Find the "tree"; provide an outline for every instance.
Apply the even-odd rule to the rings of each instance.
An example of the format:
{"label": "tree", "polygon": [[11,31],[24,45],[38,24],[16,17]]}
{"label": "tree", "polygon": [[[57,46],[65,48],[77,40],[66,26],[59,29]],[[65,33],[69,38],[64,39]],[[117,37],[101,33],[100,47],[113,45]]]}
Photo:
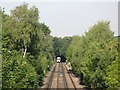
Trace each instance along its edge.
{"label": "tree", "polygon": [[32,8],[28,8],[28,4],[24,3],[23,4],[17,7],[13,10],[12,9],[11,14],[10,16],[6,14],[3,13],[3,39],[2,37],[3,44],[2,48],[3,52],[3,64],[2,69],[3,67],[3,74],[2,72],[3,78],[3,87],[6,88],[36,88],[41,85],[42,85],[43,81],[43,79],[47,71],[52,67],[54,54],[53,52],[53,48],[52,37],[50,34],[50,30],[48,26],[39,22],[39,13],[38,9],[34,6]]}
{"label": "tree", "polygon": [[[2,69],[1,71],[2,67],[2,12],[3,14],[2,9],[0,6],[0,76],[3,76],[1,75],[2,73]],[[0,82],[2,82],[2,77],[0,77]],[[2,83],[0,83],[0,87],[2,87]]]}
{"label": "tree", "polygon": [[118,38],[115,37],[113,41],[111,41],[108,45],[109,49],[112,49],[110,50],[114,53],[112,53],[112,57],[114,57],[114,61],[111,62],[111,65],[110,63],[106,69],[106,78],[105,76],[106,81],[106,85],[110,87],[108,88],[114,88],[112,87],[116,88],[120,86],[119,77],[119,51],[120,53],[119,47],[120,43],[118,42]]}
{"label": "tree", "polygon": [[30,36],[32,33],[33,31],[33,35],[35,31],[35,27],[38,22],[38,17],[39,17],[38,13],[38,9],[34,7],[33,7],[29,9],[28,10],[28,5],[26,4],[22,4],[21,6],[15,7],[17,8],[11,11],[11,17],[10,15],[11,21],[9,25],[11,26],[12,30],[12,37],[15,43],[20,44],[19,46],[18,44],[19,47],[16,46],[17,49],[22,51],[24,53],[23,56],[24,58],[27,51],[27,49],[31,41]]}
{"label": "tree", "polygon": [[61,57],[61,61],[65,61],[66,59],[66,51],[69,45],[72,38],[71,37],[67,37],[67,36],[63,38],[57,37],[53,37],[53,41],[54,51],[56,57],[59,56]]}
{"label": "tree", "polygon": [[2,74],[3,78],[2,76],[2,83],[3,81],[2,86],[4,88],[37,88],[38,86],[38,76],[34,68],[29,64],[27,60],[22,58],[17,51],[11,51],[9,52],[7,51],[2,52],[4,53],[3,56],[3,62],[2,69],[3,67],[2,72],[3,70]]}
{"label": "tree", "polygon": [[67,37],[67,36],[63,38],[62,39],[61,45],[60,52],[61,50],[61,55],[67,56],[66,55],[66,51],[72,39],[72,37]]}
{"label": "tree", "polygon": [[[69,46],[66,53],[67,54],[67,58],[71,63],[73,70],[73,71],[81,76],[81,73],[83,73],[84,77],[84,81],[88,86],[93,88],[102,87],[110,87],[110,85],[116,87],[119,85],[117,76],[118,76],[117,74],[113,77],[115,77],[115,79],[112,79],[110,78],[112,76],[107,72],[115,65],[117,65],[117,56],[118,58],[117,51],[118,51],[117,44],[118,41],[114,39],[114,36],[112,31],[111,33],[109,26],[109,22],[105,21],[101,21],[99,22],[93,26],[92,26],[88,32],[86,32],[85,36],[83,36],[79,39],[81,40],[72,39],[72,41]],[[114,68],[116,74],[118,72],[117,69],[118,68]],[[112,81],[116,83],[115,84],[111,84],[113,83],[111,82]],[[109,72],[112,73],[113,73],[113,71]],[[110,81],[109,78],[112,80]]]}
{"label": "tree", "polygon": [[61,51],[60,50],[62,46],[62,38],[58,37],[53,37],[53,42],[54,52],[56,57],[61,55]]}

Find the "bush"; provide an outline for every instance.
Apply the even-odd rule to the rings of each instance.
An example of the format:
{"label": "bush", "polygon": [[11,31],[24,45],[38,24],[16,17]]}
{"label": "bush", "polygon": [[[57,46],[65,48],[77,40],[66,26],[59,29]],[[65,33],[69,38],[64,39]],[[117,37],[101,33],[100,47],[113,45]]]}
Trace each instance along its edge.
{"label": "bush", "polygon": [[[86,84],[87,85],[93,88],[103,87],[101,88],[110,87],[117,87],[119,83],[118,82],[118,75],[117,60],[116,60],[118,56],[118,40],[113,36],[113,32],[111,30],[110,32],[109,23],[110,22],[103,21],[99,22],[92,27],[90,29],[88,32],[86,32],[85,36],[79,37],[77,40],[76,37],[72,37],[74,38],[71,42],[68,48],[66,53],[67,57],[67,60],[71,62],[73,70],[80,76],[82,72],[84,76],[84,81]],[[112,77],[113,74],[115,78],[113,80]],[[112,71],[110,72],[109,72],[110,70]],[[114,69],[112,68],[114,67]],[[114,85],[113,83],[114,81]],[[113,69],[113,72],[112,70]]]}
{"label": "bush", "polygon": [[2,87],[5,88],[34,88],[38,87],[38,76],[35,70],[32,65],[29,64],[27,60],[22,58],[22,56],[21,56],[16,52],[18,51],[4,51],[3,54],[3,64],[2,68],[3,68],[2,72],[3,70],[2,74],[3,78],[2,83],[3,81]]}

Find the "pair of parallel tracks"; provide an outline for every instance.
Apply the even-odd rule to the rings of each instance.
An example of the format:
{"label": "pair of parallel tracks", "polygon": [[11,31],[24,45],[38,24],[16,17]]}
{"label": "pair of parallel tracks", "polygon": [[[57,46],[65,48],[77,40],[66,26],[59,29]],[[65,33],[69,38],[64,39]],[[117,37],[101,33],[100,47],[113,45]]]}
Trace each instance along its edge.
{"label": "pair of parallel tracks", "polygon": [[[68,86],[67,80],[65,74],[65,70],[63,69],[66,69],[67,71],[68,72],[68,69],[67,69],[66,65],[65,65],[62,63],[56,63],[53,69],[49,78],[47,88],[46,86],[47,90],[51,88],[53,87],[51,87],[53,82],[55,72],[56,73],[57,73],[57,80],[56,84],[57,82],[57,87],[58,89],[62,87],[66,90],[68,90],[69,87]],[[74,87],[74,90],[76,90],[76,87],[72,78],[70,74],[70,73],[67,74],[69,74],[70,79]],[[54,70],[58,67],[58,71],[57,72]],[[57,66],[57,65],[58,65],[59,66]]]}

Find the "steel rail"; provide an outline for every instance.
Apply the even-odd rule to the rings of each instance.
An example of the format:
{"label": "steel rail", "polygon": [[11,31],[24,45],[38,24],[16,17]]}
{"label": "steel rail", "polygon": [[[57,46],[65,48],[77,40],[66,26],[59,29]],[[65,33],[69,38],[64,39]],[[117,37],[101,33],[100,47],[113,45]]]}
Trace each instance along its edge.
{"label": "steel rail", "polygon": [[50,90],[52,84],[54,72],[55,72],[56,65],[55,63],[55,66],[54,66],[50,76],[48,81],[47,90]]}
{"label": "steel rail", "polygon": [[[70,74],[69,72],[68,74],[69,76],[71,81],[72,81],[74,88],[74,90],[78,90],[77,89],[75,85],[71,75]],[[69,71],[66,66],[65,64],[64,67],[65,67],[67,71]]]}
{"label": "steel rail", "polygon": [[57,81],[57,89],[59,85],[58,86],[59,82],[59,76],[60,68],[60,64],[59,62],[58,70]]}
{"label": "steel rail", "polygon": [[65,72],[63,66],[63,64],[61,63],[63,74],[64,85],[64,89],[67,90],[68,90],[67,79],[66,81]]}

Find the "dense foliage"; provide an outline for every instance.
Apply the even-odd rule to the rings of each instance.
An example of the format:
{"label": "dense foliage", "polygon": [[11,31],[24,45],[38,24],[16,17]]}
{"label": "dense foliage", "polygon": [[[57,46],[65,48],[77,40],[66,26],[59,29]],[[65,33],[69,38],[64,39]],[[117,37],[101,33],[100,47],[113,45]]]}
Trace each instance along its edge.
{"label": "dense foliage", "polygon": [[67,36],[62,38],[60,37],[53,37],[53,41],[54,53],[56,57],[58,56],[62,56],[61,57],[63,61],[66,60],[66,51],[72,39],[72,37],[69,37]]}
{"label": "dense foliage", "polygon": [[[118,37],[114,37],[114,33],[110,31],[109,22],[105,21],[101,21],[96,24],[92,27],[91,27],[89,31],[84,34],[86,35],[79,37],[81,36],[66,37],[62,38],[58,37],[53,37],[50,35],[51,31],[48,26],[43,23],[39,23],[39,13],[38,9],[34,6],[30,8],[28,6],[26,3],[21,4],[23,5],[18,6],[13,10],[12,10],[10,15],[5,14],[5,12],[0,11],[0,59],[3,53],[2,63],[1,60],[2,66],[2,87],[5,88],[36,88],[42,85],[43,79],[45,75],[50,69],[52,66],[54,62],[53,60],[58,56],[62,56],[67,57],[67,62],[71,62],[70,63],[74,72],[74,73],[81,77],[84,75],[83,80],[87,86],[94,88],[101,87],[107,87],[105,88],[112,87],[119,87],[120,85],[120,78],[119,80],[120,68],[119,66],[120,60],[119,61],[120,55],[120,42],[118,41]],[[0,65],[1,68],[1,64]]]}
{"label": "dense foliage", "polygon": [[39,22],[39,13],[38,9],[34,6],[30,8],[28,8],[28,5],[24,3],[22,5],[18,6],[13,10],[12,10],[10,15],[8,15],[4,13],[2,13],[2,30],[3,37],[2,39],[3,43],[2,47],[3,51],[3,58],[2,73],[3,79],[2,84],[3,88],[35,88],[41,85],[42,83],[43,78],[48,70],[50,70],[51,66],[52,66],[53,60],[54,55],[53,50],[52,36],[50,34],[51,31],[50,31],[49,27],[44,24]]}
{"label": "dense foliage", "polygon": [[90,29],[85,35],[81,37],[77,36],[74,36],[66,52],[67,56],[67,59],[71,64],[73,71],[80,76],[83,74],[84,76],[84,81],[86,84],[87,85],[94,88],[101,87],[116,87],[120,86],[118,74],[118,38],[114,37],[114,35],[112,31],[111,33],[109,26],[109,22],[105,21],[100,21],[102,22],[99,22],[92,27]]}
{"label": "dense foliage", "polygon": [[2,10],[0,6],[0,87],[2,87],[2,76],[1,78],[2,74]]}

